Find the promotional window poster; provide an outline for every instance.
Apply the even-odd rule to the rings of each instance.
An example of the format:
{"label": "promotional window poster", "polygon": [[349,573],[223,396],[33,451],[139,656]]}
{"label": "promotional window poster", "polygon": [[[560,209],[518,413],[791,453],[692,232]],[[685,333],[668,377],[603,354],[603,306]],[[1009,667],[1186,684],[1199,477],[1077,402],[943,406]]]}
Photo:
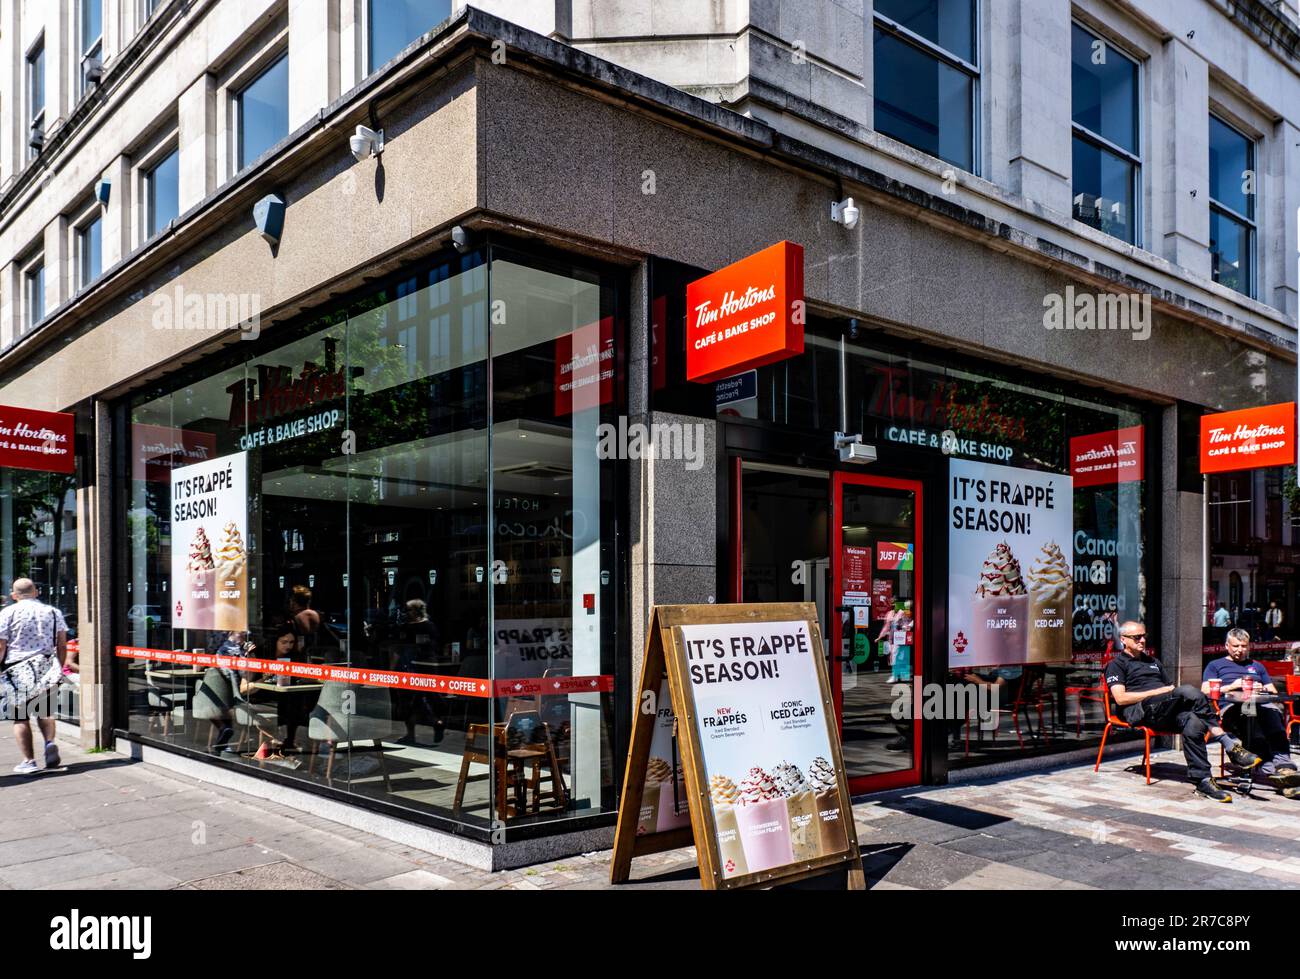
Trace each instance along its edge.
{"label": "promotional window poster", "polygon": [[171,470],[172,541],[171,574],[174,601],[172,624],[175,629],[246,631],[248,627],[247,480],[247,454],[242,452]]}
{"label": "promotional window poster", "polygon": [[846,851],[845,806],[841,797],[810,633],[806,621],[681,625],[682,643],[697,720],[700,749],[716,828],[719,858],[724,878],[751,874]]}
{"label": "promotional window poster", "polygon": [[953,458],[949,470],[949,632],[950,668],[1069,661],[1072,654],[1072,570],[1069,560],[1073,529],[1073,486],[1071,477]]}

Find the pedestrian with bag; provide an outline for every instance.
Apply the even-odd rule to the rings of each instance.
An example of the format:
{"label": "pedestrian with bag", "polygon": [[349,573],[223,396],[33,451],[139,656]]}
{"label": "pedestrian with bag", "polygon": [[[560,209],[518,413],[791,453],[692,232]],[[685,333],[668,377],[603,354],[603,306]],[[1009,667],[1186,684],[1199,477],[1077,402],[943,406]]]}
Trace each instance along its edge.
{"label": "pedestrian with bag", "polygon": [[24,761],[14,768],[15,774],[28,775],[41,771],[34,757],[32,733],[28,721],[33,713],[38,712],[38,724],[44,739],[44,757],[46,770],[59,767],[61,760],[55,740],[55,723],[52,706],[53,692],[62,677],[62,667],[66,658],[67,626],[63,614],[56,608],[40,601],[38,586],[29,578],[18,578],[13,583],[11,597],[15,603],[0,610],[0,653],[4,668],[0,675],[0,712],[15,721],[15,736]]}

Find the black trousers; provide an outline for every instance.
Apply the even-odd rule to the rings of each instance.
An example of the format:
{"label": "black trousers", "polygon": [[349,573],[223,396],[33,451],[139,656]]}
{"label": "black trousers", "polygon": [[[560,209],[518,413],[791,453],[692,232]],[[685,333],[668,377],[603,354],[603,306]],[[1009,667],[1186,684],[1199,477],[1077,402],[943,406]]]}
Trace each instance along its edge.
{"label": "black trousers", "polygon": [[1125,708],[1123,717],[1130,723],[1143,725],[1161,733],[1180,734],[1190,781],[1197,782],[1212,775],[1205,738],[1210,729],[1219,725],[1218,713],[1210,700],[1194,685],[1181,685],[1170,692],[1156,697],[1149,698]]}
{"label": "black trousers", "polygon": [[[1287,731],[1287,718],[1282,711],[1261,704],[1257,709],[1253,727],[1253,737],[1246,746],[1264,759],[1263,774],[1272,774],[1279,766],[1286,767],[1293,764],[1290,757],[1290,747]],[[1248,727],[1241,715],[1241,706],[1235,704],[1224,710],[1223,721],[1225,729],[1243,738]]]}

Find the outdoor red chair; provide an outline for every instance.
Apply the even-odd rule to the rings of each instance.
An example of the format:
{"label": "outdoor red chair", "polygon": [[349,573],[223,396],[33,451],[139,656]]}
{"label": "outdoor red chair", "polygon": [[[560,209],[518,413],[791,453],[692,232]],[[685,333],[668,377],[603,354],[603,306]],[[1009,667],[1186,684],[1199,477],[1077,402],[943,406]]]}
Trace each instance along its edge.
{"label": "outdoor red chair", "polygon": [[1107,690],[1103,697],[1102,701],[1106,717],[1106,724],[1101,741],[1094,771],[1099,771],[1100,765],[1109,731],[1112,727],[1140,731],[1145,735],[1144,761],[1147,785],[1151,784],[1151,737],[1159,733],[1144,725],[1134,725],[1115,717],[1111,709],[1111,698]]}
{"label": "outdoor red chair", "polygon": [[[1300,717],[1297,716],[1295,702],[1288,702],[1288,711],[1287,732],[1288,740],[1290,739],[1292,728],[1300,723]],[[1292,675],[1286,675],[1286,690],[1288,694],[1300,694],[1300,676]]]}

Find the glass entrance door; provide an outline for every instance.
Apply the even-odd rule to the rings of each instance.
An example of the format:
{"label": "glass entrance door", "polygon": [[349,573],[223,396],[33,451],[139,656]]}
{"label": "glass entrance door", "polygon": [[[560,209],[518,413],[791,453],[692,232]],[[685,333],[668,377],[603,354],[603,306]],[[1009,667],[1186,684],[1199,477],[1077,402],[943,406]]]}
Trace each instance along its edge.
{"label": "glass entrance door", "polygon": [[919,482],[837,472],[832,479],[831,560],[833,611],[829,633],[833,697],[840,720],[844,759],[851,791],[857,793],[919,783],[921,771],[921,724],[911,708],[921,681],[922,631],[925,619],[922,598],[921,486]]}

